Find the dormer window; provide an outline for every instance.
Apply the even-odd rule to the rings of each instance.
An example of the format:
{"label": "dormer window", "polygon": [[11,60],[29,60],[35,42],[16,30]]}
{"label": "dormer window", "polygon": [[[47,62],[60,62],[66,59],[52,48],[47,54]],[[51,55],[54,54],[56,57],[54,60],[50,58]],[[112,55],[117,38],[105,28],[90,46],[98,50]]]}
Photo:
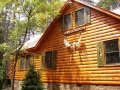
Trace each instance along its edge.
{"label": "dormer window", "polygon": [[72,19],[71,15],[72,17],[71,13],[64,16],[64,30],[72,28]]}
{"label": "dormer window", "polygon": [[81,9],[75,12],[75,25],[78,26],[84,24],[84,9],[85,8]]}
{"label": "dormer window", "polygon": [[[91,22],[90,13],[90,8],[89,7],[86,7],[82,8],[74,12],[69,14],[63,15],[59,18],[59,20],[60,30],[59,28],[60,31],[67,30],[71,29],[73,25],[74,26],[76,27],[81,26],[87,24],[89,24]],[[75,23],[73,22],[72,24],[72,20],[76,22]],[[73,13],[73,17],[72,15]]]}
{"label": "dormer window", "polygon": [[80,9],[77,11],[75,11],[75,25],[78,26],[85,24],[90,23],[90,8],[86,7],[81,9]]}

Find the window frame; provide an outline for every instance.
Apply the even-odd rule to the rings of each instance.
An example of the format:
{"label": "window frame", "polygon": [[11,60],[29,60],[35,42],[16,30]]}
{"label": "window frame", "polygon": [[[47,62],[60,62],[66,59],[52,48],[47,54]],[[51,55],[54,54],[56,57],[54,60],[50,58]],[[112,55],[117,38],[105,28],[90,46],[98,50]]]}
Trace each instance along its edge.
{"label": "window frame", "polygon": [[[84,19],[84,23],[80,25],[76,25],[76,12],[83,9],[85,12],[84,7],[83,7],[78,9],[76,10],[75,10],[74,14],[75,18],[74,16],[75,23],[75,27],[84,26],[85,25],[85,21]],[[83,15],[84,17],[84,14]]]}
{"label": "window frame", "polygon": [[[68,13],[63,15],[63,22],[62,20],[63,25],[63,29],[64,31],[72,29],[73,27],[72,16],[73,18],[72,12]],[[70,13],[71,17],[71,27],[66,29],[65,30],[64,18],[67,14],[68,16]]]}
{"label": "window frame", "polygon": [[120,59],[120,38],[113,38],[115,39],[110,39],[98,42],[97,43],[97,57],[98,67],[101,66],[107,66],[105,67],[110,66],[120,66],[120,62],[116,63],[111,63],[113,64],[109,63],[111,64],[106,64],[106,59],[105,54],[106,56],[105,51],[105,47],[104,42],[115,40],[118,40],[118,47],[119,53],[118,51],[119,55],[119,61]]}
{"label": "window frame", "polygon": [[[29,70],[29,68],[26,68],[27,64],[27,62],[26,64],[27,60],[26,57],[29,56],[31,57],[29,57],[30,59],[29,64],[30,63],[32,62],[34,58],[32,55],[26,55],[24,56],[20,56],[23,57],[24,57],[23,63],[24,61],[24,65],[23,69],[20,68],[20,63],[21,59],[20,61],[21,58],[18,60],[18,70],[25,70]],[[31,60],[32,57],[33,59]]]}
{"label": "window frame", "polygon": [[[120,61],[119,64],[118,62],[116,63],[109,63],[111,64],[108,63],[107,65],[106,54],[107,54],[105,46],[105,42],[111,42],[117,40],[118,47],[119,59],[120,60],[120,45],[119,47],[120,43],[120,40],[118,39],[113,39],[109,40],[103,41],[104,55],[104,62],[106,66],[113,66],[120,65]],[[117,51],[113,52],[108,52],[111,53],[115,53]]]}
{"label": "window frame", "polygon": [[[18,69],[20,70],[24,70],[25,68],[25,60],[23,60],[25,59],[24,57],[26,56],[23,57],[23,55],[19,60],[18,64],[19,62]],[[23,68],[21,68],[21,61],[22,61],[24,65],[23,64]],[[21,58],[24,58],[24,59],[23,59]]]}
{"label": "window frame", "polygon": [[[32,56],[30,55],[26,55],[25,62],[25,69],[28,70],[29,70],[30,66],[29,68],[29,64],[33,61],[31,61]],[[27,64],[27,56],[29,56],[28,59],[29,57],[29,62]],[[27,66],[28,64],[28,68]]]}
{"label": "window frame", "polygon": [[[49,51],[41,52],[41,67],[40,65],[41,69],[48,70],[52,70],[56,69],[57,56],[57,50],[53,50]],[[46,65],[45,57],[46,59],[46,53],[48,52],[52,52],[52,57],[51,64],[52,64],[50,68],[48,68],[44,65]]]}
{"label": "window frame", "polygon": [[[47,69],[51,69],[52,67],[52,66],[51,64],[49,68],[49,66],[50,62],[52,65],[52,58],[53,58],[52,55],[52,51],[47,51],[46,53],[45,51],[45,61],[44,66],[45,64],[44,68]],[[51,58],[50,57],[51,60],[46,60],[48,58],[47,55],[49,52],[51,55],[50,54]],[[49,62],[48,63],[48,61],[49,61]],[[47,62],[47,63],[46,64],[46,62]]]}
{"label": "window frame", "polygon": [[[64,32],[64,31],[73,29],[75,26],[75,28],[87,25],[91,23],[91,8],[86,6],[84,7],[82,7],[77,9],[72,12],[67,13],[60,16],[59,21],[60,28],[59,29],[60,32]],[[76,25],[76,12],[82,9],[83,9],[84,11],[84,15],[83,13],[84,17],[84,23],[79,25]],[[71,16],[71,28],[69,28],[65,29],[64,19],[65,15],[67,15],[70,14]],[[88,12],[87,16],[88,15],[87,17],[86,15],[87,11]],[[74,24],[73,22],[74,20]],[[74,16],[74,17],[73,18],[73,16]]]}
{"label": "window frame", "polygon": [[[79,27],[83,26],[87,24],[90,24],[91,22],[91,11],[90,7],[84,6],[86,7],[82,7],[76,10],[75,10],[74,14],[75,18],[74,16],[75,23],[75,27]],[[84,15],[83,13],[84,17],[84,23],[79,25],[76,25],[76,12],[80,10],[84,9],[82,10],[84,10]],[[90,14],[89,12],[90,17],[88,17],[90,20],[90,22],[86,22],[85,17],[86,19],[85,14],[85,12],[86,8],[89,8],[90,12],[89,10]]]}

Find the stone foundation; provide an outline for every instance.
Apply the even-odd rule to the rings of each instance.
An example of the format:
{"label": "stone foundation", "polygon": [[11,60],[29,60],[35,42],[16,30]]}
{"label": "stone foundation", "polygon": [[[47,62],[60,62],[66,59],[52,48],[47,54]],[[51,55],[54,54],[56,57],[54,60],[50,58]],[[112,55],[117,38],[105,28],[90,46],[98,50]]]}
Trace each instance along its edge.
{"label": "stone foundation", "polygon": [[22,81],[15,80],[14,86],[15,88],[15,90],[20,90],[21,89],[21,85]]}
{"label": "stone foundation", "polygon": [[[71,84],[57,83],[43,83],[44,90],[120,90],[120,86],[104,85],[87,85],[75,84]],[[15,90],[20,90],[21,89],[21,85],[22,81],[17,81],[16,79],[15,84]]]}
{"label": "stone foundation", "polygon": [[44,90],[120,90],[120,86],[116,86],[104,85],[86,85],[74,84],[70,84],[56,83],[44,83]]}

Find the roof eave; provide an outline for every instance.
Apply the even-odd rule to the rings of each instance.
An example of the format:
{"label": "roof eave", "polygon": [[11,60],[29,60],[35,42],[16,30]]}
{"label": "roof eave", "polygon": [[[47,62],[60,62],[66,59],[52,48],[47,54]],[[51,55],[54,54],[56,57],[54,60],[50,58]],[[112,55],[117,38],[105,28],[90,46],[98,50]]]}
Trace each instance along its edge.
{"label": "roof eave", "polygon": [[[120,19],[120,15],[114,13],[108,10],[102,8],[98,6],[96,6],[92,4],[86,2],[82,0],[77,1],[79,0],[73,0],[71,1],[75,1],[82,4],[94,9],[107,14],[114,17],[118,19]],[[26,49],[29,51],[33,51],[37,49],[38,46],[39,48],[39,46],[42,42],[44,38],[48,33],[50,28],[52,27],[55,22],[56,22],[57,18],[55,18],[46,30],[38,42],[35,47],[30,48]],[[64,5],[60,11],[59,13],[62,13],[65,9],[67,5],[70,0],[68,0]]]}
{"label": "roof eave", "polygon": [[89,3],[85,1],[81,0],[77,1],[79,0],[73,0],[75,1],[82,4],[94,9],[109,15],[114,17],[118,19],[120,19],[120,15],[112,12],[103,8]]}

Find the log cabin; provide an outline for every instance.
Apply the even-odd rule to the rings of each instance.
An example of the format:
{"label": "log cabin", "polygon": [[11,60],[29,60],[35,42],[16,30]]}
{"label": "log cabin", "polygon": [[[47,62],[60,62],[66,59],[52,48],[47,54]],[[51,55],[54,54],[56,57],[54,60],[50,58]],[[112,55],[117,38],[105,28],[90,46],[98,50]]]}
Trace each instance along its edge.
{"label": "log cabin", "polygon": [[[120,33],[120,15],[114,13],[110,11],[89,3],[83,0],[68,0],[64,5],[60,11],[60,15],[55,18],[44,33],[35,46],[27,49],[28,53],[29,51],[29,56],[28,54],[24,54],[25,57],[28,58],[34,53],[34,59],[36,70],[40,71],[41,77],[42,75],[41,79],[44,84],[44,86],[45,90],[114,90],[119,90],[120,88]],[[25,69],[27,69],[25,64],[27,61],[22,62],[24,63],[19,63],[19,60],[16,69],[16,77],[15,75],[16,84],[20,85],[20,83],[23,79],[27,70]]]}

